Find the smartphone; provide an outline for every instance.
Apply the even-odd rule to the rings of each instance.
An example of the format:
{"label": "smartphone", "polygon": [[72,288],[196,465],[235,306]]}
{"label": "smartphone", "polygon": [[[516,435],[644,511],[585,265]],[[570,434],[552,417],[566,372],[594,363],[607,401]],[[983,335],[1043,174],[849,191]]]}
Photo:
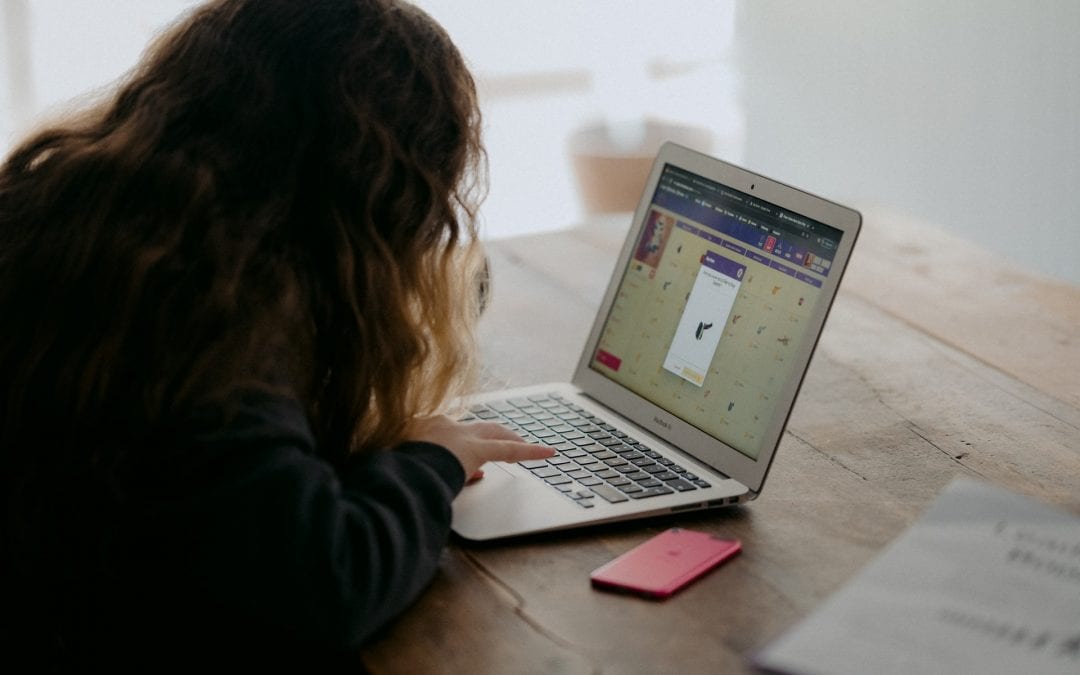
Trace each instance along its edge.
{"label": "smartphone", "polygon": [[627,592],[658,599],[667,598],[696,578],[738,553],[741,549],[741,542],[733,539],[723,539],[707,533],[679,528],[671,528],[639,545],[593,571],[590,576],[593,587]]}

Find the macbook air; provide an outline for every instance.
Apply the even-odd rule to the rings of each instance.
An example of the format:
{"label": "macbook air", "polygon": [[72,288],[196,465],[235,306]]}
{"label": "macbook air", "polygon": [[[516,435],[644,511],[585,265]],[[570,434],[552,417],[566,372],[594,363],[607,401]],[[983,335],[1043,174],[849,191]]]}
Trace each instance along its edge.
{"label": "macbook air", "polygon": [[512,464],[488,463],[483,479],[465,487],[453,505],[453,531],[469,540],[485,540],[742,503],[759,497],[861,225],[859,212],[670,142],[660,149],[572,380],[480,395],[469,401],[469,418],[492,420],[508,426],[529,441],[554,447],[553,458]]}

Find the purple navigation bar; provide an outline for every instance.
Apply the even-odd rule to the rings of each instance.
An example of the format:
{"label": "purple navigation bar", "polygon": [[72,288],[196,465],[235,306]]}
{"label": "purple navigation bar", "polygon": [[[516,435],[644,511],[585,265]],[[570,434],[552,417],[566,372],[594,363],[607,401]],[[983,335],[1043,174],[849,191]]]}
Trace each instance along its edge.
{"label": "purple navigation bar", "polygon": [[799,280],[818,288],[822,288],[822,282],[819,280],[804,273],[800,272],[796,272],[795,277]]}
{"label": "purple navigation bar", "polygon": [[[771,259],[785,259],[824,276],[828,276],[832,259],[823,258],[822,254],[810,251],[803,242],[778,234],[762,226],[737,217],[721,208],[709,206],[670,190],[660,189],[655,195],[653,205],[665,208],[691,220],[701,223],[712,231],[719,232],[752,248],[762,251]],[[684,228],[719,244],[721,240],[698,228],[688,226]]]}
{"label": "purple navigation bar", "polygon": [[702,264],[707,267],[733,279],[741,281],[746,270],[746,266],[724,257],[718,255],[709,250],[703,257]]}
{"label": "purple navigation bar", "polygon": [[[709,241],[721,247],[726,250],[731,251],[763,265],[779,271],[818,288],[822,286],[821,281],[777,261],[752,249],[739,246],[702,229],[678,220],[677,227]],[[717,255],[709,251],[701,263],[732,278],[741,280],[745,266]],[[725,262],[729,267],[717,267]],[[710,263],[711,260],[724,262]]]}

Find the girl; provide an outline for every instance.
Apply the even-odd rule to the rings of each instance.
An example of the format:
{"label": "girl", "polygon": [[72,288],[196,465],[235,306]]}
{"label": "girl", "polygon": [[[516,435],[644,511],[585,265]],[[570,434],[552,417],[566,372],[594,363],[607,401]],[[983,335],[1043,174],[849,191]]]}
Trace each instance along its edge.
{"label": "girl", "polygon": [[550,455],[494,424],[460,424],[437,414],[470,383],[480,255],[474,225],[477,168],[482,158],[475,87],[458,52],[438,25],[415,7],[392,0],[220,0],[202,7],[158,42],[112,98],[73,121],[38,133],[15,149],[0,171],[0,451],[3,520],[0,526],[5,654],[31,654],[38,666],[173,668],[218,652],[248,661],[336,659],[359,646],[414,599],[433,575],[448,534],[451,500],[486,460],[516,461]]}

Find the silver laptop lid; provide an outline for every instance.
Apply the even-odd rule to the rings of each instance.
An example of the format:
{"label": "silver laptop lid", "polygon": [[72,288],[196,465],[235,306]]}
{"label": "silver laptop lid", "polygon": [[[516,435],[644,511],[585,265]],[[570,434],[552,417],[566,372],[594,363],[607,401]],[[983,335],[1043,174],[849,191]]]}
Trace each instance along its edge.
{"label": "silver laptop lid", "polygon": [[583,391],[657,435],[758,493],[766,476],[861,225],[858,212],[669,142],[660,149],[573,380]]}

